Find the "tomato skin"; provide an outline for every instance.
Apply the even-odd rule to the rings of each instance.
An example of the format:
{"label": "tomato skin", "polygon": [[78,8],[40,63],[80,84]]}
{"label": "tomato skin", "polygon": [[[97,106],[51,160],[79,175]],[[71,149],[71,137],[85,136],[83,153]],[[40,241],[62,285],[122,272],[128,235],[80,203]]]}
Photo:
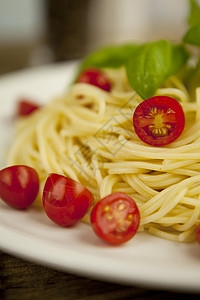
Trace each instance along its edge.
{"label": "tomato skin", "polygon": [[105,74],[100,70],[96,68],[92,67],[84,70],[82,72],[79,76],[77,80],[78,83],[87,83],[98,87],[108,92],[111,90],[111,84],[109,80]]}
{"label": "tomato skin", "polygon": [[108,243],[116,245],[124,243],[131,239],[136,233],[140,223],[140,215],[139,210],[135,202],[131,197],[126,194],[117,192],[109,195],[100,200],[94,207],[91,213],[91,224],[94,231],[102,240]]}
{"label": "tomato skin", "polygon": [[177,100],[171,97],[165,96],[157,96],[147,99],[142,102],[137,106],[133,115],[133,125],[136,133],[141,140],[146,143],[152,146],[163,146],[169,144],[178,138],[181,134],[184,128],[185,124],[185,118],[184,113],[182,107]]}
{"label": "tomato skin", "polygon": [[94,200],[93,194],[85,187],[81,184],[69,178],[59,174],[51,173],[48,177],[45,184],[43,192],[43,206],[45,211],[47,215],[52,221],[61,226],[70,226],[76,223],[82,219],[92,205]]}
{"label": "tomato skin", "polygon": [[199,224],[196,230],[196,239],[199,244],[200,244],[200,224]]}
{"label": "tomato skin", "polygon": [[18,101],[17,108],[17,115],[18,117],[22,116],[26,116],[30,114],[34,111],[40,108],[41,107],[37,104],[29,100],[24,98],[25,99],[21,99]]}
{"label": "tomato skin", "polygon": [[0,172],[0,196],[4,202],[13,207],[17,209],[25,209],[33,203],[37,196],[39,188],[39,179],[37,173],[33,168],[23,165],[15,165],[2,169]]}

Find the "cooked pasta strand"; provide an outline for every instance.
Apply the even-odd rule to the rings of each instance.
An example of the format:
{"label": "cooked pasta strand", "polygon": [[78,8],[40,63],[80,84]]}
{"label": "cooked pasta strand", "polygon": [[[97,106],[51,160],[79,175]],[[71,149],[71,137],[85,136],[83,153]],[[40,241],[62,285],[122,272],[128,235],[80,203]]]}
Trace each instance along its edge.
{"label": "cooked pasta strand", "polygon": [[[196,102],[191,102],[186,88],[176,76],[167,80],[164,87],[158,89],[155,95],[168,95],[177,99],[182,105],[186,119],[186,126],[181,136],[168,146],[160,147],[152,147],[143,143],[134,132],[132,121],[132,116],[135,109],[142,100],[130,86],[127,79],[125,70],[121,68],[117,70],[105,70],[113,83],[112,89],[109,93],[94,86],[82,83],[73,84],[65,94],[58,97],[34,113],[17,121],[15,138],[8,154],[8,160],[9,164],[23,163],[34,167],[38,171],[42,187],[49,172],[55,172],[63,174],[85,185],[95,195],[95,203],[108,194],[115,192],[124,192],[131,196],[136,202],[139,208],[141,216],[140,231],[146,230],[159,237],[179,242],[190,241],[194,235],[195,229],[200,220],[200,87],[196,91]],[[87,214],[82,221],[90,222],[89,214]]]}

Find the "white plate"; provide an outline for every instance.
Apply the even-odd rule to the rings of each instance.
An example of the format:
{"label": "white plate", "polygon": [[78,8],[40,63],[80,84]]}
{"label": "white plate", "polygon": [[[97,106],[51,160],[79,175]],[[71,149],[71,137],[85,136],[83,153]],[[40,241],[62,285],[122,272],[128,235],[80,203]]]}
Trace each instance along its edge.
{"label": "white plate", "polygon": [[[129,243],[116,247],[107,245],[98,239],[88,225],[82,223],[72,228],[61,228],[49,220],[43,211],[38,211],[32,208],[25,211],[16,211],[0,201],[0,249],[8,253],[61,270],[89,277],[120,283],[139,285],[155,288],[163,288],[176,290],[200,292],[200,247],[197,243],[187,244],[181,244],[168,241],[143,233],[137,234]],[[0,130],[1,134],[0,153],[0,159],[1,167],[4,166],[4,155],[12,137],[12,124],[11,120],[15,109],[16,102],[20,96],[25,96],[40,100],[44,103],[50,100],[53,96],[61,93],[70,82],[75,69],[75,62],[68,64],[60,64],[42,67],[15,73],[0,78]]]}

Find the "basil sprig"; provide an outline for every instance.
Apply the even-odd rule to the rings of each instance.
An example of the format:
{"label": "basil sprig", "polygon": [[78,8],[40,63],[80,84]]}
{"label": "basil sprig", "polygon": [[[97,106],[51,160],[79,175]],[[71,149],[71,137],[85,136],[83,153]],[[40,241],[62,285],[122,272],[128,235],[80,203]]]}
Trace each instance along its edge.
{"label": "basil sprig", "polygon": [[200,47],[200,22],[199,24],[192,26],[186,33],[183,38],[183,41],[186,43],[193,45],[198,46]]}
{"label": "basil sprig", "polygon": [[189,14],[188,17],[188,29],[187,31],[183,37],[183,41],[186,45],[189,44],[196,47],[195,52],[193,48],[192,50],[195,54],[196,53],[194,57],[196,60],[196,64],[189,65],[185,67],[184,72],[183,81],[186,85],[189,91],[192,96],[192,98],[195,98],[195,91],[196,87],[200,86],[200,47],[200,6],[198,1],[196,0],[189,0],[190,8]]}
{"label": "basil sprig", "polygon": [[189,12],[188,22],[189,28],[183,37],[183,41],[186,43],[200,47],[200,6],[196,0],[190,0],[190,14]]}
{"label": "basil sprig", "polygon": [[164,40],[160,40],[152,43],[138,44],[113,45],[99,50],[87,56],[83,61],[78,72],[88,67],[113,68],[117,68],[121,66],[125,66],[129,82],[135,91],[144,99],[148,98],[154,95],[155,92],[168,77],[176,73],[182,66],[188,58],[188,54],[183,45],[174,45],[169,42]]}
{"label": "basil sprig", "polygon": [[88,55],[84,60],[80,68],[82,70],[88,67],[92,66],[102,68],[117,68],[121,66],[126,62],[129,57],[134,55],[135,51],[141,46],[139,44],[131,43],[127,44],[119,45],[113,45],[105,47],[102,48]]}
{"label": "basil sprig", "polygon": [[188,20],[187,20],[190,27],[197,25],[200,21],[200,6],[197,0],[188,0],[189,2],[189,11]]}
{"label": "basil sprig", "polygon": [[169,42],[165,40],[162,40],[151,43],[145,45],[134,54],[134,56],[129,59],[126,64],[127,75],[130,84],[137,93],[144,99],[148,98],[153,96],[158,88],[163,84],[166,79],[177,72],[184,64],[188,58],[188,54],[183,45],[174,45]]}
{"label": "basil sprig", "polygon": [[126,68],[127,76],[130,84],[137,93],[144,99],[148,98],[153,96],[158,88],[164,83],[166,79],[175,74],[179,73],[179,77],[182,70],[187,71],[190,77],[190,78],[187,84],[190,91],[190,81],[194,83],[195,80],[199,86],[200,63],[200,59],[196,66],[191,71],[187,64],[190,53],[186,50],[187,44],[200,47],[200,6],[197,0],[188,0],[190,5],[190,11],[188,17],[188,23],[189,27],[182,40],[182,43],[174,44],[166,40],[162,40],[141,44],[137,44],[131,43],[123,45],[113,45],[98,50],[89,55],[85,58],[80,66],[79,72],[88,67],[111,68],[117,68],[123,66]]}

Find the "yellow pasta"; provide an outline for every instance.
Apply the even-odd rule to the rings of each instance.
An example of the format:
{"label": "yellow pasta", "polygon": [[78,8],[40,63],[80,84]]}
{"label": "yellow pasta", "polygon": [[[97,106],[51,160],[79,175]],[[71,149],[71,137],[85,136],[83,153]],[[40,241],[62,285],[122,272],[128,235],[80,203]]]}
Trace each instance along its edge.
{"label": "yellow pasta", "polygon": [[[181,136],[168,146],[160,147],[152,147],[143,143],[134,132],[132,121],[133,111],[142,100],[129,85],[124,69],[115,70],[104,70],[113,83],[111,92],[109,93],[89,84],[77,83],[70,87],[67,92],[32,114],[17,121],[16,128],[16,135],[8,155],[8,164],[26,164],[36,169],[39,175],[42,187],[50,171],[66,175],[86,186],[94,194],[95,203],[108,194],[115,192],[123,192],[128,194],[136,201],[141,215],[140,230],[146,230],[159,237],[181,242],[193,240],[195,230],[200,220],[200,87],[196,92],[196,99],[192,102],[186,89],[180,81],[175,77],[170,78],[165,86],[157,90],[156,95],[168,95],[177,99],[182,105],[186,119],[186,126]],[[89,223],[89,213],[83,220]],[[41,194],[37,201],[41,201]]]}

